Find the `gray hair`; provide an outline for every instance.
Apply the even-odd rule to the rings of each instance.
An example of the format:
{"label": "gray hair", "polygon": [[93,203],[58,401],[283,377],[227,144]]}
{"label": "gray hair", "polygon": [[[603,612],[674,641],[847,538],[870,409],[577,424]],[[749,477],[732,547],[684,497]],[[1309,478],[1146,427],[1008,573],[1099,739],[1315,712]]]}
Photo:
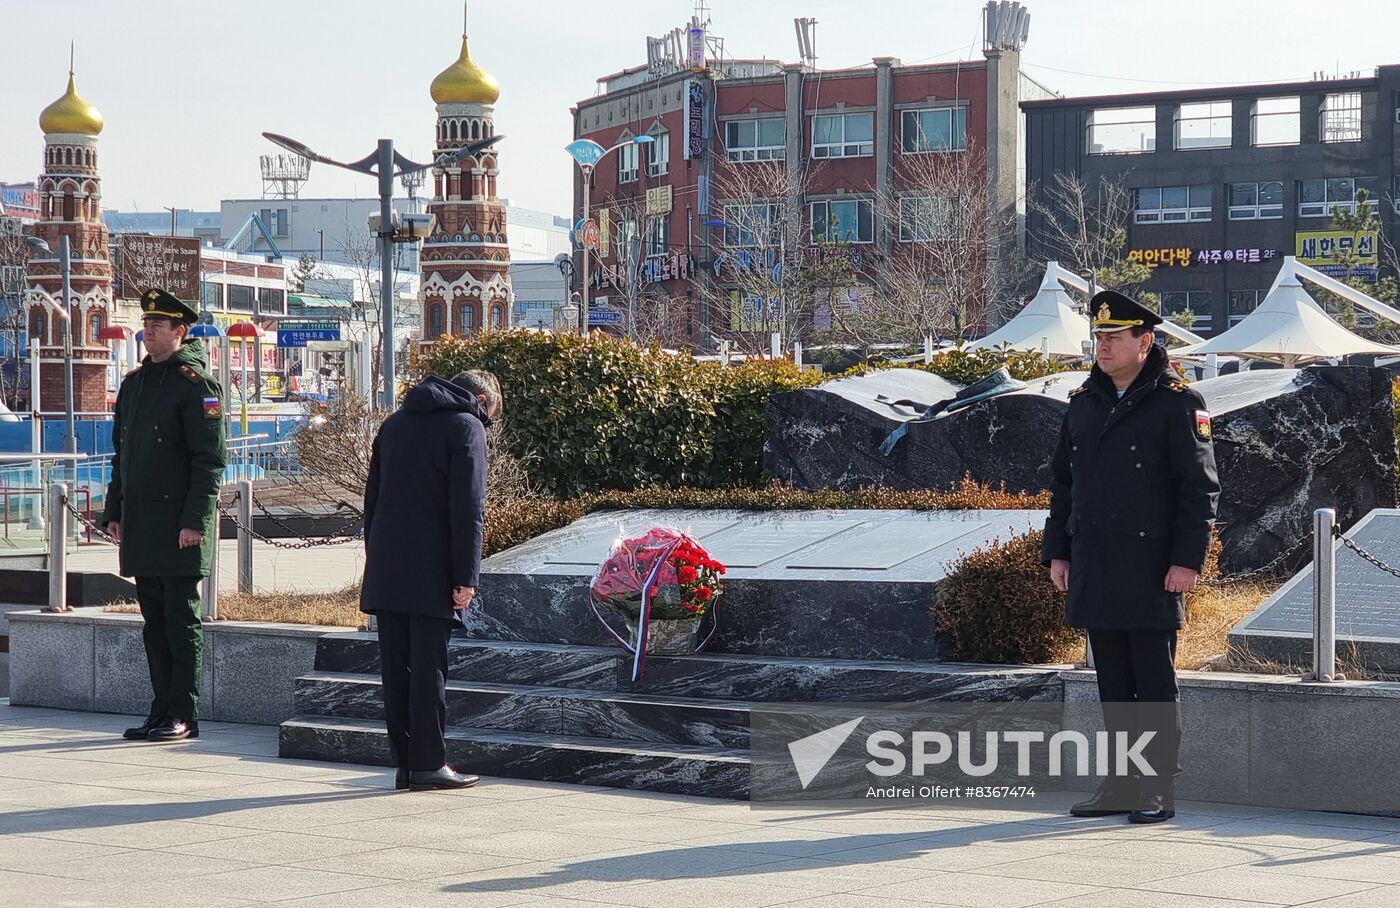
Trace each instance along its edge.
{"label": "gray hair", "polygon": [[473,396],[482,395],[486,397],[486,415],[493,417],[499,416],[503,405],[503,397],[499,381],[493,373],[483,370],[468,370],[457,374],[450,380],[453,384],[465,390]]}

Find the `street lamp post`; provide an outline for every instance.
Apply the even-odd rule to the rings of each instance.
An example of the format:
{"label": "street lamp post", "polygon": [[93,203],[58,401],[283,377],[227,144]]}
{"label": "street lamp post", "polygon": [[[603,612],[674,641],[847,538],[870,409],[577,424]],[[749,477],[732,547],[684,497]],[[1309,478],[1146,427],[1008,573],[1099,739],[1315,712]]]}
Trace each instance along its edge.
{"label": "street lamp post", "polygon": [[380,242],[381,272],[381,322],[383,383],[379,402],[385,410],[393,410],[396,401],[393,302],[393,243],[398,242],[414,242],[430,235],[435,220],[430,216],[408,215],[402,228],[395,223],[392,208],[392,191],[395,177],[415,173],[434,167],[445,167],[488,148],[501,140],[501,135],[490,136],[467,145],[430,163],[415,163],[395,151],[392,139],[380,139],[375,152],[358,161],[346,163],[317,154],[300,141],[265,131],[263,136],[279,146],[308,160],[378,177],[380,203],[378,235]]}
{"label": "street lamp post", "polygon": [[[605,149],[593,140],[579,139],[564,148],[572,157],[580,169],[583,179],[581,224],[589,220],[591,176],[597,164],[607,155],[620,148],[630,145],[643,145],[654,141],[653,135],[641,134]],[[590,249],[586,243],[582,243],[581,291],[579,318],[579,333],[586,336],[588,332],[587,315],[589,293]]]}
{"label": "street lamp post", "polygon": [[314,231],[318,233],[319,249],[318,263],[324,261],[324,230],[319,228]]}

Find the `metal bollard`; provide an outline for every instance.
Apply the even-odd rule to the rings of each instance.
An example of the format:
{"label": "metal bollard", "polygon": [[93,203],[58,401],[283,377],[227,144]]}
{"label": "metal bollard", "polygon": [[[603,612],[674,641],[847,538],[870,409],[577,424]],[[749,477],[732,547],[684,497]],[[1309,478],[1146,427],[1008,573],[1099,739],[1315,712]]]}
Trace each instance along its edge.
{"label": "metal bollard", "polygon": [[48,498],[49,514],[49,586],[47,611],[58,612],[67,611],[67,576],[66,563],[68,524],[68,513],[65,503],[68,487],[60,482],[49,486]]}
{"label": "metal bollard", "polygon": [[238,589],[240,593],[248,594],[253,592],[253,559],[251,530],[253,521],[252,512],[253,501],[252,484],[250,480],[245,479],[238,482],[238,510],[240,527],[238,529]]}
{"label": "metal bollard", "polygon": [[1335,556],[1334,533],[1336,514],[1334,509],[1319,509],[1314,512],[1313,585],[1314,626],[1313,631],[1313,671],[1308,681],[1329,682],[1339,680],[1336,669],[1336,613]]}
{"label": "metal bollard", "polygon": [[220,538],[221,518],[216,504],[216,512],[214,522],[214,536],[208,575],[203,580],[201,592],[201,620],[206,621],[218,620],[218,586],[220,551]]}

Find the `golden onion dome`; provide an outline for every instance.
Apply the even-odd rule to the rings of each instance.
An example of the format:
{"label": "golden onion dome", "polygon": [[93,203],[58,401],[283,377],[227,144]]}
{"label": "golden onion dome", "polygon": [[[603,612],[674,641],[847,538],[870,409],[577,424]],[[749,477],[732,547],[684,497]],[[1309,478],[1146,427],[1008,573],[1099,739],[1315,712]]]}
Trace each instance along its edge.
{"label": "golden onion dome", "polygon": [[461,103],[494,104],[499,97],[500,87],[495,78],[475,63],[470,56],[467,37],[464,33],[459,58],[435,77],[430,86],[431,96],[435,103]]}
{"label": "golden onion dome", "polygon": [[71,70],[67,88],[64,95],[43,110],[39,119],[40,128],[45,134],[68,133],[96,136],[101,132],[104,126],[104,120],[98,109],[79,95],[76,89],[74,74]]}

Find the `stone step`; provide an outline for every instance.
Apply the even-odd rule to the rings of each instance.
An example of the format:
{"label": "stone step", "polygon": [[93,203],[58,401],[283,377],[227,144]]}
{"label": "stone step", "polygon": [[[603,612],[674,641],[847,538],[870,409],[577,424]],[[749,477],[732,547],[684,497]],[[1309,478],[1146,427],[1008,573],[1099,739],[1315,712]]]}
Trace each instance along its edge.
{"label": "stone step", "polygon": [[[574,688],[450,681],[446,689],[448,725],[625,740],[635,742],[743,748],[749,744],[749,704],[741,702],[630,694]],[[380,720],[383,716],[382,684],[378,675],[316,672],[297,679],[295,701],[297,714]]]}
{"label": "stone step", "polygon": [[[630,679],[630,657],[615,647],[478,640],[454,636],[449,645],[449,679],[456,681],[576,688],[650,695],[735,701],[796,702],[971,700],[1007,701],[1059,699],[1059,666],[1006,666],[945,662],[909,662],[706,653],[692,656],[649,656],[641,679],[634,684]],[[314,669],[323,672],[378,674],[378,648],[373,634],[346,634],[320,640]]]}
{"label": "stone step", "polygon": [[[746,800],[749,788],[749,761],[746,751],[726,748],[624,742],[612,739],[450,726],[446,733],[448,762],[459,770],[492,776]],[[388,738],[382,722],[364,719],[297,716],[281,724],[279,739],[280,757],[386,766],[391,764]]]}

